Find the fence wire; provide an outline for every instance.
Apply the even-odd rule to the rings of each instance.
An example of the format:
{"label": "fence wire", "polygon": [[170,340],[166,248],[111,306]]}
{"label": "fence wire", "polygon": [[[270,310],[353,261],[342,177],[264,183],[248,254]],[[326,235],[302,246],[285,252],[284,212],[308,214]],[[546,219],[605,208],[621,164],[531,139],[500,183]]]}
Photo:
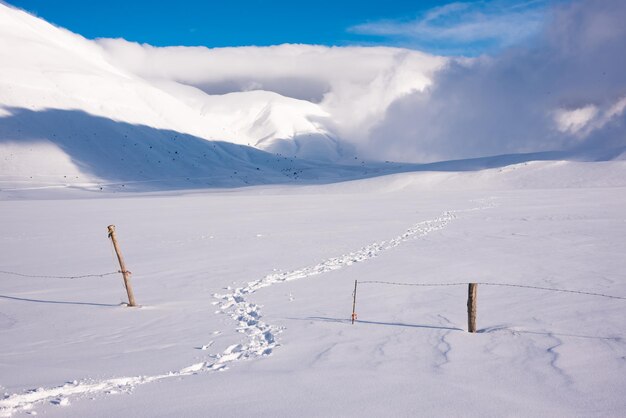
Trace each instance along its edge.
{"label": "fence wire", "polygon": [[[599,293],[574,290],[544,287],[525,285],[501,283],[475,282],[471,282],[476,284],[488,286],[493,286],[510,287],[531,289],[548,291],[586,295],[602,297],[615,299],[626,300],[626,297],[617,296]],[[441,283],[403,283],[397,282],[375,281],[358,281],[359,284],[380,284],[402,286],[432,287],[447,286],[459,286],[463,285],[465,286],[470,284],[470,282]]]}
{"label": "fence wire", "polygon": [[94,277],[103,277],[115,274],[121,273],[121,271],[116,271],[99,274],[90,274],[74,276],[64,276],[42,275],[30,275],[16,272],[6,271],[0,271],[0,274],[10,275],[22,277],[33,278],[40,278],[63,279],[78,279]]}

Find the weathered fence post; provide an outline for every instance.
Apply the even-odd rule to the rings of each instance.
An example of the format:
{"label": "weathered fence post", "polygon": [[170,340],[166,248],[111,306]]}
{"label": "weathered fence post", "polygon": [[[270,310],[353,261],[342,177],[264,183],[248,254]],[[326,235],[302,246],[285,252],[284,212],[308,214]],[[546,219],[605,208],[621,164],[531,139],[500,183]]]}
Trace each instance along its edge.
{"label": "weathered fence post", "polygon": [[352,311],[351,322],[353,325],[357,317],[355,310],[356,301],[357,285],[357,280],[355,280],[355,284],[353,296],[353,302]]}
{"label": "weathered fence post", "polygon": [[472,333],[476,333],[476,315],[477,293],[477,283],[469,283],[468,294],[467,308],[468,312],[468,332]]}
{"label": "weathered fence post", "polygon": [[126,268],[122,255],[117,242],[115,230],[115,225],[110,225],[107,227],[109,232],[108,236],[112,241],[119,263],[123,277],[124,283],[127,293],[129,302],[128,306],[135,307],[136,305],[130,281],[130,272]]}

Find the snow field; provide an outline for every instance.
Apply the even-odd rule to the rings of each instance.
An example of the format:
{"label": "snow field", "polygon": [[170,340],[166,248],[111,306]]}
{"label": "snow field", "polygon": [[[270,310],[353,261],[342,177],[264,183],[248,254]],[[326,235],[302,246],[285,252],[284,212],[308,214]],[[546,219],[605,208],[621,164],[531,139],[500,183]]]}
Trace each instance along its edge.
{"label": "snow field", "polygon": [[[328,259],[319,264],[285,273],[273,273],[255,282],[251,282],[245,287],[235,289],[233,293],[222,295],[217,294],[213,296],[224,301],[218,308],[228,314],[239,323],[237,331],[247,335],[249,341],[245,344],[232,344],[220,354],[212,355],[215,361],[198,363],[185,367],[178,371],[154,376],[141,376],[109,379],[97,382],[89,381],[79,382],[75,380],[62,386],[47,389],[38,388],[23,394],[16,394],[0,401],[3,414],[9,416],[13,411],[30,410],[34,404],[44,401],[48,401],[56,405],[67,405],[69,396],[78,395],[109,394],[121,391],[132,391],[136,386],[168,378],[184,376],[205,370],[225,370],[228,364],[236,360],[251,358],[271,354],[276,344],[275,335],[281,330],[260,320],[260,313],[257,305],[246,302],[243,296],[277,283],[305,278],[349,266],[355,263],[365,261],[376,256],[382,251],[391,249],[412,238],[422,236],[445,227],[455,217],[450,211],[432,220],[420,222],[400,236],[387,241],[371,244],[363,248],[345,255]],[[201,346],[202,351],[208,349],[213,342]]]}
{"label": "snow field", "polygon": [[[0,300],[5,336],[0,350],[10,362],[3,364],[5,412],[43,410],[51,416],[107,416],[123,409],[136,416],[203,415],[208,407],[218,415],[262,414],[347,415],[405,414],[466,415],[468,410],[482,416],[555,414],[618,415],[624,407],[620,383],[624,372],[623,301],[519,289],[478,287],[478,335],[466,334],[466,288],[406,288],[360,285],[357,306],[359,323],[349,326],[353,279],[425,283],[469,281],[493,281],[567,288],[626,295],[623,267],[624,198],[620,188],[521,190],[416,191],[427,173],[401,175],[330,186],[252,188],[235,191],[97,199],[18,201],[3,202],[5,241],[2,264],[8,270],[32,273],[109,271],[113,263],[104,227],[115,222],[142,309],[128,310],[116,304],[125,297],[120,278],[62,282],[2,277],[8,297]],[[64,230],[67,237],[51,247],[49,243],[58,234],[58,225],[71,225]],[[78,253],[71,267],[59,254]],[[493,201],[498,206],[466,211]],[[37,254],[39,262],[34,265],[26,254]],[[133,394],[128,396],[100,396],[116,392]],[[40,394],[23,392],[41,387]],[[92,227],[102,225],[101,237]]]}

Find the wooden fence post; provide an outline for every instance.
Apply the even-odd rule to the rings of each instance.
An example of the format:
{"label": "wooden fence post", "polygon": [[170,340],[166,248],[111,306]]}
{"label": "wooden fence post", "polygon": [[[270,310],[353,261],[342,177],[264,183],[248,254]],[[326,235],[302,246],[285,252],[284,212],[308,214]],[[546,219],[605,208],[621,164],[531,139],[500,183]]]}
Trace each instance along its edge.
{"label": "wooden fence post", "polygon": [[468,332],[472,333],[476,333],[476,321],[477,289],[477,283],[469,283],[468,294],[467,308],[468,312]]}
{"label": "wooden fence post", "polygon": [[110,225],[107,227],[109,232],[108,236],[112,241],[119,263],[123,277],[124,283],[127,293],[129,302],[128,306],[135,307],[136,305],[130,281],[130,272],[126,268],[122,255],[117,242],[115,230],[115,225]]}
{"label": "wooden fence post", "polygon": [[353,325],[357,317],[355,310],[356,300],[357,284],[357,280],[355,280],[355,284],[353,296],[353,304],[352,311],[351,322]]}

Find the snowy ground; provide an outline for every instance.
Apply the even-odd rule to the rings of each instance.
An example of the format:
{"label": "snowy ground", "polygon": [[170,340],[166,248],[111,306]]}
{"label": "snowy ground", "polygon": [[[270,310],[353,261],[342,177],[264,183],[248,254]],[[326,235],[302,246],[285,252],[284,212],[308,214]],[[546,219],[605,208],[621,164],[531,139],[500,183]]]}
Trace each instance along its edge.
{"label": "snowy ground", "polygon": [[36,413],[52,416],[332,416],[619,416],[626,414],[626,300],[516,288],[478,286],[478,334],[466,333],[466,287],[407,287],[364,284],[358,288],[358,324],[348,324],[354,279],[417,283],[494,282],[552,287],[626,296],[626,196],[625,163],[552,163],[523,164],[497,169],[464,173],[410,173],[330,185],[265,187],[168,194],[105,194],[91,192],[35,191],[0,196],[0,270],[36,275],[75,275],[116,271],[105,226],[114,223],[131,272],[139,310],[119,305],[126,297],[118,275],[73,280],[0,275],[0,388],[6,395],[0,402],[0,415]]}

